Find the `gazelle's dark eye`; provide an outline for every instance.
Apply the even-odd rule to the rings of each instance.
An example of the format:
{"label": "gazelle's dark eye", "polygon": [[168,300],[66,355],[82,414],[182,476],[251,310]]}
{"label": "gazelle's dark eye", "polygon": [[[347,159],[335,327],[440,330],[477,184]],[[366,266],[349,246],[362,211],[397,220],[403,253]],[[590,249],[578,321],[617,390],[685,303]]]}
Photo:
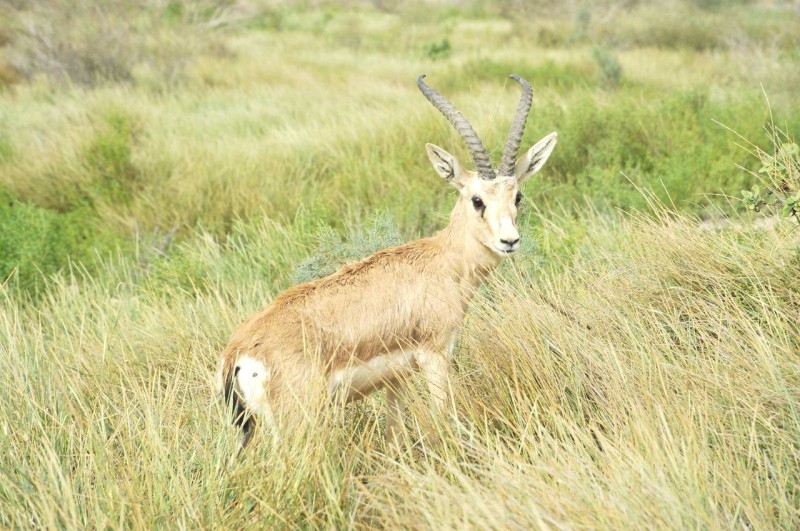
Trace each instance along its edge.
{"label": "gazelle's dark eye", "polygon": [[481,210],[482,211],[485,207],[485,206],[482,200],[477,196],[473,196],[471,200],[472,200],[473,207],[477,210]]}
{"label": "gazelle's dark eye", "polygon": [[521,202],[523,196],[522,196],[521,192],[517,192],[515,199],[515,206],[519,206]]}

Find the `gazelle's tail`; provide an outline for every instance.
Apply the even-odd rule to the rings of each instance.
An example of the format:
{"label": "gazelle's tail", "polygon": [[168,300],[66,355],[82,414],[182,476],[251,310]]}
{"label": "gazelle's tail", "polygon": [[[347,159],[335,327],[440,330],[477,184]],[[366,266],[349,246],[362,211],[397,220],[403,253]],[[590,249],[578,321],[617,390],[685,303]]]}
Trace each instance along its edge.
{"label": "gazelle's tail", "polygon": [[222,395],[225,403],[232,416],[232,423],[242,429],[243,437],[240,448],[241,453],[249,443],[255,431],[256,424],[256,420],[252,412],[248,410],[246,402],[239,383],[240,372],[242,368],[233,357],[229,357],[225,360],[222,370],[221,378],[222,386]]}

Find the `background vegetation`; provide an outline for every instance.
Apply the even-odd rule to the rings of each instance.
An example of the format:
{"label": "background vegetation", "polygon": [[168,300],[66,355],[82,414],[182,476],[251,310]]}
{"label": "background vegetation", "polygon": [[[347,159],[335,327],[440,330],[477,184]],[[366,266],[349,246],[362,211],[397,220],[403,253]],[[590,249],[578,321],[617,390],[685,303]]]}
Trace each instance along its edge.
{"label": "background vegetation", "polygon": [[[3,0],[0,11],[0,448],[0,527],[307,526],[366,527],[705,527],[796,528],[800,523],[800,384],[797,213],[800,209],[800,167],[795,139],[800,135],[800,9],[794,4],[713,0],[591,2],[287,2],[204,0],[47,1]],[[344,412],[344,422],[321,417],[275,445],[264,436],[243,459],[234,460],[236,437],[212,393],[211,379],[218,354],[236,325],[291,283],[315,277],[385,245],[431,233],[444,225],[454,196],[429,167],[422,145],[432,141],[468,158],[459,138],[417,91],[413,81],[423,72],[467,114],[497,158],[519,93],[506,74],[516,72],[535,85],[535,101],[524,144],[557,129],[560,143],[542,175],[526,185],[523,215],[524,253],[502,269],[474,305],[458,348],[454,405],[450,422],[438,424],[426,414],[424,392],[416,398],[408,424],[411,445],[404,451],[383,448],[381,394]]]}

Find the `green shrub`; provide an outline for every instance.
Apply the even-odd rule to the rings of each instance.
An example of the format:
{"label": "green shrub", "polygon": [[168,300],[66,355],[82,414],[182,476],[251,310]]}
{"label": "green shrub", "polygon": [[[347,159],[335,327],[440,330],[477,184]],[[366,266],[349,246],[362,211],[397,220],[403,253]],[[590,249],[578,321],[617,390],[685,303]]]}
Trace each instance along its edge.
{"label": "green shrub", "polygon": [[314,236],[316,247],[311,256],[299,264],[295,269],[292,276],[292,284],[306,282],[329,275],[347,263],[361,259],[381,249],[400,244],[402,240],[399,230],[388,215],[380,213],[374,217],[370,226],[363,228],[349,229],[344,239],[329,226],[319,226]]}
{"label": "green shrub", "polygon": [[779,210],[780,214],[785,217],[792,218],[800,223],[800,149],[791,137],[773,125],[770,129],[770,139],[772,143],[772,149],[767,150],[761,149],[756,146],[753,154],[759,159],[760,167],[756,175],[760,183],[766,187],[763,193],[757,184],[749,190],[741,190],[743,204],[750,210],[759,211],[766,207]]}
{"label": "green shrub", "polygon": [[10,284],[24,291],[35,293],[40,291],[48,278],[65,268],[71,262],[78,263],[91,267],[97,254],[109,251],[114,247],[114,239],[104,232],[91,212],[87,210],[79,210],[63,213],[16,201],[6,193],[0,199],[0,275],[0,283],[17,271]]}
{"label": "green shrub", "polygon": [[452,47],[449,39],[445,38],[440,41],[426,43],[423,48],[423,52],[426,57],[433,60],[448,58],[452,52]]}
{"label": "green shrub", "polygon": [[593,47],[593,58],[599,69],[599,76],[601,84],[610,88],[616,88],[620,83],[622,79],[622,68],[614,54],[610,51],[606,49],[598,47]]}
{"label": "green shrub", "polygon": [[[538,119],[559,132],[559,145],[535,187],[528,186],[529,194],[535,202],[557,198],[556,203],[569,204],[588,196],[597,204],[627,209],[647,208],[647,202],[637,187],[651,190],[666,204],[674,203],[680,208],[699,212],[721,194],[729,196],[737,193],[749,180],[736,166],[751,167],[752,163],[715,121],[731,126],[751,138],[755,138],[769,117],[757,95],[726,100],[711,99],[706,91],[700,89],[666,94],[637,90],[618,90],[612,101],[600,101],[588,94],[573,98],[568,109],[542,108]],[[527,133],[523,145],[533,143],[538,137]]]}
{"label": "green shrub", "polygon": [[96,197],[101,197],[113,204],[125,204],[130,202],[139,185],[138,172],[132,161],[132,152],[136,129],[130,116],[118,110],[112,110],[105,118],[105,122],[87,147],[85,155],[85,162],[88,170],[93,176],[90,193]]}

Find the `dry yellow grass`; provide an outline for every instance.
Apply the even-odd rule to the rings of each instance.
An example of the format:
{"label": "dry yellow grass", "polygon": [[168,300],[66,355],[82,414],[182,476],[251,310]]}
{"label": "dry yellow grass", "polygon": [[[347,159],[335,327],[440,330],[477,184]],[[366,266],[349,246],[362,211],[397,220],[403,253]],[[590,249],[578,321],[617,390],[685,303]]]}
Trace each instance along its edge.
{"label": "dry yellow grass", "polygon": [[[408,426],[409,448],[400,452],[382,447],[380,395],[339,415],[330,410],[276,444],[263,433],[243,459],[234,459],[237,437],[214,398],[210,381],[215,358],[234,322],[262,304],[268,289],[255,267],[230,270],[203,291],[158,293],[134,285],[124,263],[113,264],[101,279],[77,285],[66,279],[48,289],[48,297],[35,307],[4,297],[0,311],[2,383],[0,518],[8,526],[81,527],[175,525],[193,527],[267,525],[386,527],[525,527],[790,528],[798,525],[798,444],[800,440],[796,233],[788,222],[767,233],[738,227],[716,232],[699,228],[696,220],[665,213],[612,219],[589,215],[580,222],[545,219],[542,253],[572,248],[567,257],[549,259],[544,269],[524,259],[510,264],[477,301],[460,343],[452,418],[439,424],[428,416],[424,392],[415,398]],[[266,224],[237,251],[243,253],[277,237]],[[229,258],[201,239],[197,244],[212,269]]]}

